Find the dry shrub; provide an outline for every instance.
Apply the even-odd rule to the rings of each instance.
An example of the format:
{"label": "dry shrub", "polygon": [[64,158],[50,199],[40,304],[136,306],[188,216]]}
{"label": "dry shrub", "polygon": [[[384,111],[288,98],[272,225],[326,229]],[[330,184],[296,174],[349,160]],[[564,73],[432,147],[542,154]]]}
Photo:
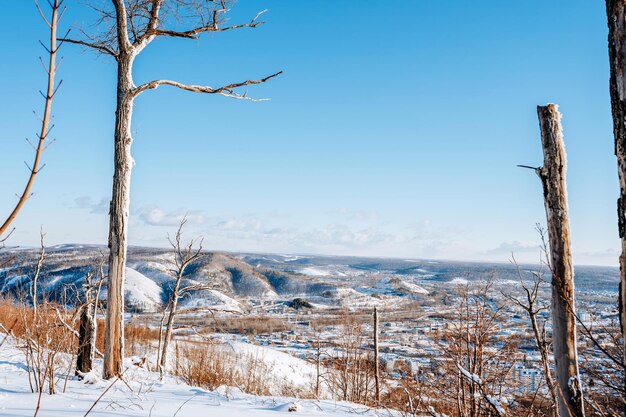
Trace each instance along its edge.
{"label": "dry shrub", "polygon": [[594,317],[592,321],[598,321],[592,325],[581,326],[581,334],[587,339],[588,345],[579,349],[581,361],[581,370],[584,376],[583,383],[586,389],[586,400],[588,407],[588,412],[592,414],[615,416],[626,416],[626,388],[624,384],[626,377],[626,370],[621,363],[623,356],[623,344],[621,336],[619,320],[615,319],[608,322],[600,320]]}
{"label": "dry shrub", "polygon": [[70,341],[75,337],[69,327],[75,320],[74,315],[75,311],[67,309],[59,304],[45,301],[38,305],[37,314],[28,306],[23,305],[8,297],[0,298],[0,324],[5,332],[9,331],[13,337],[19,340],[23,340],[30,337],[35,341],[46,336],[46,343],[56,348],[60,352],[71,353],[76,344]]}
{"label": "dry shrub", "polygon": [[[274,333],[287,331],[292,329],[291,325],[285,321],[270,317],[247,317],[235,317],[221,318],[217,317],[208,325],[204,322],[206,331],[210,333],[232,333],[246,335],[270,335]],[[181,317],[180,322],[186,322]]]}
{"label": "dry shrub", "polygon": [[176,350],[176,365],[175,374],[180,377],[186,383],[193,386],[198,386],[212,390],[223,385],[238,386],[241,381],[241,377],[235,369],[235,358],[224,351],[211,344],[203,344],[199,345],[191,345],[183,347],[177,345]]}
{"label": "dry shrub", "polygon": [[[78,328],[78,316],[75,309],[68,310],[65,306],[43,300],[38,305],[36,316],[34,310],[23,302],[8,297],[0,298],[0,328],[5,333],[9,331],[18,341],[25,341],[31,339],[42,346],[47,346],[54,351],[75,355],[77,348],[77,341],[74,333]],[[125,326],[125,354],[142,356],[148,353],[150,349],[155,348],[158,341],[158,329],[149,328],[147,325],[129,324]],[[104,349],[104,339],[105,329],[104,320],[98,318],[97,322],[96,347],[101,353]]]}
{"label": "dry shrub", "polygon": [[[125,355],[132,356],[144,356],[154,349],[155,349],[158,342],[158,329],[150,328],[147,324],[143,325],[133,324],[126,324],[124,327]],[[103,319],[97,319],[96,346],[100,352],[104,352],[105,323]]]}
{"label": "dry shrub", "polygon": [[59,304],[49,301],[45,299],[38,303],[36,311],[23,303],[19,303],[9,298],[2,298],[0,302],[0,323],[5,332],[10,332],[18,342],[18,346],[24,355],[28,372],[29,384],[32,392],[43,392],[46,384],[48,394],[54,394],[61,379],[68,379],[74,360],[67,361],[67,355],[60,354],[74,354],[77,348],[77,342],[76,337],[71,328],[77,318],[73,311],[69,311]]}
{"label": "dry shrub", "polygon": [[255,395],[282,395],[303,398],[314,398],[313,394],[309,389],[295,388],[285,381],[281,380],[271,374],[271,365],[263,360],[262,353],[252,354],[244,354],[235,352],[221,345],[217,345],[209,343],[199,343],[193,344],[187,343],[183,345],[176,345],[176,363],[174,373],[187,384],[213,390],[221,386],[229,386],[236,387],[244,392]]}
{"label": "dry shrub", "polygon": [[[159,330],[155,328],[151,328],[147,325],[127,324],[124,328],[124,346],[126,355],[145,356],[157,348],[159,337]],[[104,330],[104,325],[100,327]]]}

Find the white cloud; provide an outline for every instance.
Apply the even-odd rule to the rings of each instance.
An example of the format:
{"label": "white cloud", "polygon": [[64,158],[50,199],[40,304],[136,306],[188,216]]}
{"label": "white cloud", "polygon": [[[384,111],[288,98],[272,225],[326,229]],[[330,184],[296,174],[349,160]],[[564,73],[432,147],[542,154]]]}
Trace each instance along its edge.
{"label": "white cloud", "polygon": [[354,221],[375,221],[380,219],[380,213],[376,211],[347,209],[347,208],[343,207],[336,211],[330,212],[332,214],[336,214],[343,218],[347,220]]}
{"label": "white cloud", "polygon": [[536,242],[521,242],[516,240],[511,242],[504,242],[500,243],[497,247],[491,249],[486,252],[488,254],[506,254],[527,253],[531,252],[534,253],[539,254],[541,250],[540,244]]}
{"label": "white cloud", "polygon": [[578,255],[588,257],[595,257],[599,258],[610,257],[615,257],[615,258],[619,257],[621,253],[619,249],[617,248],[606,248],[608,249],[597,251],[587,251],[579,252]]}
{"label": "white cloud", "polygon": [[87,210],[91,213],[96,214],[108,214],[109,208],[110,203],[108,199],[103,197],[99,202],[94,202],[91,197],[87,196],[80,196],[74,199],[74,207],[81,209]]}
{"label": "white cloud", "polygon": [[249,218],[231,218],[219,221],[214,224],[213,227],[219,230],[230,231],[258,231],[261,227],[261,222],[257,218],[251,217]]}
{"label": "white cloud", "polygon": [[350,218],[374,217],[374,213],[342,210],[345,222],[304,222],[291,218],[272,215],[256,215],[252,214],[239,216],[207,217],[203,211],[164,210],[156,206],[143,206],[132,215],[139,225],[148,226],[137,230],[135,237],[141,235],[142,241],[153,243],[150,236],[157,236],[153,226],[176,227],[186,214],[188,218],[189,233],[198,233],[205,236],[207,245],[217,250],[298,253],[314,253],[332,255],[381,256],[421,258],[433,257],[454,258],[462,252],[456,239],[461,232],[457,231],[441,230],[427,221],[406,225],[394,224],[387,222],[370,223],[354,222]]}
{"label": "white cloud", "polygon": [[356,247],[361,247],[384,242],[389,242],[402,241],[407,239],[403,236],[384,232],[375,228],[370,228],[355,230],[345,225],[335,224],[330,224],[321,228],[317,228],[309,232],[302,232],[297,234],[291,241],[298,244],[315,247],[317,245],[340,245],[347,248]]}
{"label": "white cloud", "polygon": [[143,206],[137,212],[137,217],[144,223],[151,226],[169,226],[171,227],[178,226],[185,217],[187,220],[187,225],[200,225],[205,222],[205,218],[201,211],[187,211],[179,210],[167,212],[157,207],[151,206]]}

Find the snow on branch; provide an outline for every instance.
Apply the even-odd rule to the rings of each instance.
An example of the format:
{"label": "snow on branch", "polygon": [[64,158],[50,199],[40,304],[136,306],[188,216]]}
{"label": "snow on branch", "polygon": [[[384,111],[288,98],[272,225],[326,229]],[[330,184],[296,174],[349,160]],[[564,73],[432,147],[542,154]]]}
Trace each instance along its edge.
{"label": "snow on branch", "polygon": [[471,381],[477,385],[483,397],[486,401],[492,408],[497,416],[502,416],[506,415],[506,411],[501,402],[505,402],[507,400],[504,398],[500,399],[494,396],[486,394],[484,384],[482,380],[478,375],[471,373],[458,363],[456,365],[463,377]]}
{"label": "snow on branch", "polygon": [[482,381],[480,377],[476,374],[472,374],[459,364],[457,362],[457,367],[463,376],[467,379],[479,385],[482,385]]}

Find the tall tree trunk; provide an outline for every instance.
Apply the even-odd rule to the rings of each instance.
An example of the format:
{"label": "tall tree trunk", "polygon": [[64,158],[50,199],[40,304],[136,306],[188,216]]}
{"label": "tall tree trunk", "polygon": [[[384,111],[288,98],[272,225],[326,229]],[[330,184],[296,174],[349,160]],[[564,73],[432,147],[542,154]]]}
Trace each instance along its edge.
{"label": "tall tree trunk", "polygon": [[93,368],[93,360],[95,351],[96,335],[96,327],[94,302],[88,301],[85,305],[81,312],[79,330],[78,349],[76,367],[76,374],[78,375],[90,372]]}
{"label": "tall tree trunk", "polygon": [[576,339],[576,327],[574,307],[574,286],[566,187],[566,155],[563,140],[561,124],[561,116],[555,104],[537,107],[544,157],[544,166],[536,170],[542,182],[547,220],[550,251],[550,266],[552,277],[553,350],[555,359],[559,416],[569,416],[584,416],[584,405],[578,367]]}
{"label": "tall tree trunk", "polygon": [[375,381],[375,389],[376,403],[380,404],[381,399],[380,386],[380,374],[379,351],[379,322],[377,306],[376,308],[375,306],[373,315],[374,325],[374,359],[375,375],[374,373]]}
{"label": "tall tree trunk", "polygon": [[[610,68],[610,90],[615,146],[615,155],[617,155],[620,196],[617,201],[618,226],[619,236],[621,240],[620,273],[619,299],[618,303],[621,328],[624,346],[624,353],[623,362],[626,366],[626,2],[622,0],[607,0],[606,4],[609,34],[608,41]],[[626,386],[626,379],[623,384]]]}
{"label": "tall tree trunk", "polygon": [[109,244],[110,253],[109,258],[107,305],[103,378],[108,379],[121,374],[123,363],[124,331],[124,294],[123,290],[125,275],[128,223],[130,199],[130,188],[131,172],[134,162],[131,156],[131,122],[134,97],[132,90],[134,86],[132,79],[132,66],[134,58],[134,53],[120,52],[117,58],[118,69],[117,90],[117,104],[114,142],[115,146],[114,155],[114,172],[111,205],[110,203]]}

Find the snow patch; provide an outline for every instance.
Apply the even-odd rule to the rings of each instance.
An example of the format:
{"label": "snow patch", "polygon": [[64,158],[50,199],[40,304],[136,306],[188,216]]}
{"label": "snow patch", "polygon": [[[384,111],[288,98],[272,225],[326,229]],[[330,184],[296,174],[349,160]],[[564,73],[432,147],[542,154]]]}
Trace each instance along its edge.
{"label": "snow patch", "polygon": [[306,268],[300,269],[298,272],[305,275],[314,276],[329,276],[332,274],[328,271],[313,267],[308,267]]}
{"label": "snow patch", "polygon": [[161,296],[162,288],[149,278],[135,270],[127,267],[125,270],[126,272],[126,280],[124,284],[125,294],[127,304],[142,311],[151,312],[157,311],[159,306],[161,305]]}

